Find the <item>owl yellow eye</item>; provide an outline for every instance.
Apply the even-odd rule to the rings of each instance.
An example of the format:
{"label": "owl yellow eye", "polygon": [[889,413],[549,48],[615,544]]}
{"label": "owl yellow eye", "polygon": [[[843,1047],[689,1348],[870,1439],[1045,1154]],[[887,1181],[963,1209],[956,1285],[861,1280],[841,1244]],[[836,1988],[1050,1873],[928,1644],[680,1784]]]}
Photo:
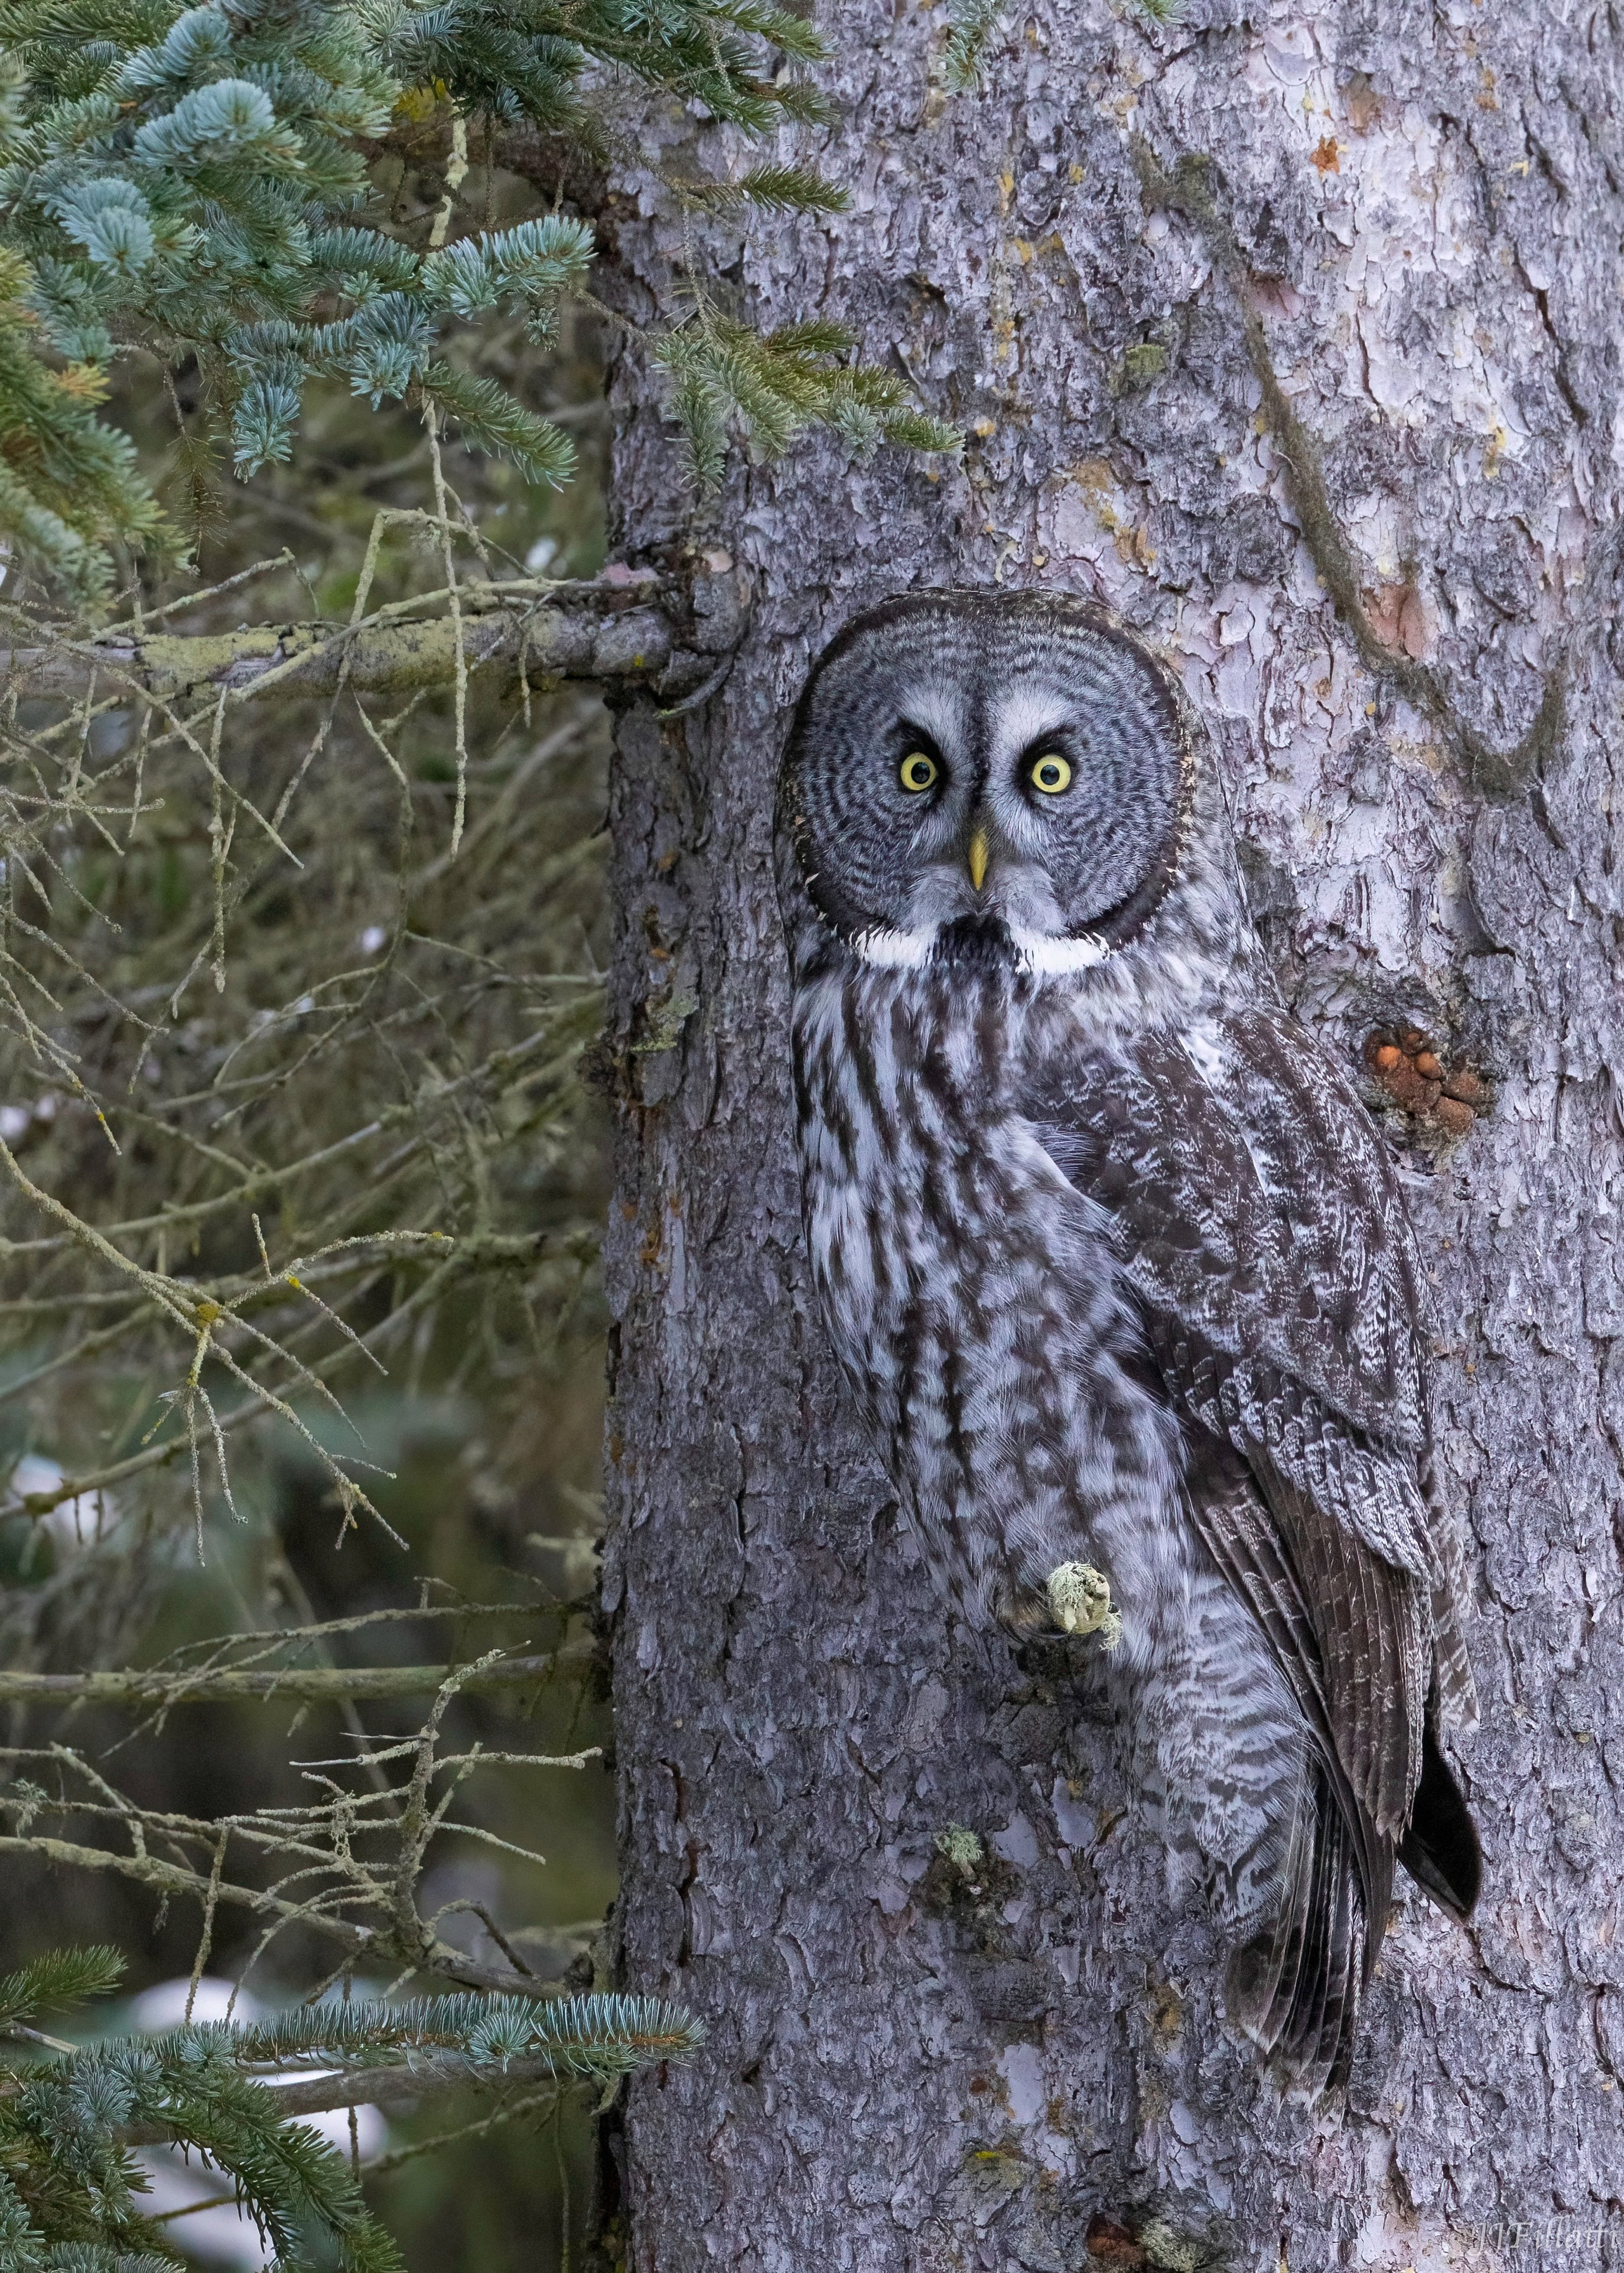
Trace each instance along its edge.
{"label": "owl yellow eye", "polygon": [[903,757],[898,770],[898,780],[905,790],[911,792],[921,792],[933,787],[938,777],[939,769],[930,756],[921,751],[914,751]]}
{"label": "owl yellow eye", "polygon": [[1069,761],[1056,753],[1049,752],[1038,757],[1032,767],[1030,779],[1034,788],[1046,794],[1052,795],[1059,794],[1068,788],[1072,779],[1072,769]]}

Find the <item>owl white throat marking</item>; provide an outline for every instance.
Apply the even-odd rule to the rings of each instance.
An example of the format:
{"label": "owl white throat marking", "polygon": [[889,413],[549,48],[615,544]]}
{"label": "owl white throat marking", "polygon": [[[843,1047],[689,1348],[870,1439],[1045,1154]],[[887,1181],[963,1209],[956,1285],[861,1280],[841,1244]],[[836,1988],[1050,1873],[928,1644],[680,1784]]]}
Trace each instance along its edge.
{"label": "owl white throat marking", "polygon": [[1469,1915],[1481,1873],[1476,1830],[1441,1745],[1473,1713],[1461,1550],[1438,1492],[1429,1420],[1424,1278],[1394,1163],[1335,1057],[1288,1017],[1248,926],[1229,823],[1201,731],[1169,672],[1121,628],[1079,603],[1036,592],[908,594],[855,619],[819,657],[798,706],[781,772],[775,853],[792,969],[792,1035],[808,1258],[829,1337],[926,1562],[967,1619],[1021,1633],[1067,1632],[1117,1708],[1179,1898],[1209,1898],[1230,1946],[1226,2009],[1284,2082],[1312,2095],[1344,2081],[1399,1863],[1449,1913]]}
{"label": "owl white throat marking", "polygon": [[[1089,934],[1071,939],[1012,927],[1009,934],[1019,965],[1036,976],[1064,976],[1094,969],[1111,952],[1106,941]],[[929,967],[940,939],[940,927],[935,925],[902,931],[878,926],[853,934],[849,943],[857,959],[870,968],[899,971],[919,971]]]}

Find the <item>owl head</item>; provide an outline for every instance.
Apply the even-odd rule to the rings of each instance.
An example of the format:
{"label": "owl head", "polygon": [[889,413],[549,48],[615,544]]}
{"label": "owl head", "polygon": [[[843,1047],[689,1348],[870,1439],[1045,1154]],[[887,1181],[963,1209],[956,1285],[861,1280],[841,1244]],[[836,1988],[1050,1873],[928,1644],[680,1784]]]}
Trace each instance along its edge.
{"label": "owl head", "polygon": [[797,707],[781,780],[779,824],[821,921],[867,963],[916,969],[969,956],[1017,961],[1041,973],[1085,971],[1139,937],[1175,881],[1192,812],[1194,759],[1184,708],[1170,675],[1131,638],[1079,601],[1041,594],[922,591],[890,600],[850,621],[817,660]]}

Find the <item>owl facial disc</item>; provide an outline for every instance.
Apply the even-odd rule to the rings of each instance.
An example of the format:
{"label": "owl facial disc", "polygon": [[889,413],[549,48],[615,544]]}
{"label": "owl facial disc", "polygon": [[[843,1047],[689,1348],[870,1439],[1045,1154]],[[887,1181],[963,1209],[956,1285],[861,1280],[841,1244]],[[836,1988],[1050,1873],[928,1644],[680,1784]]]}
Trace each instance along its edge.
{"label": "owl facial disc", "polygon": [[808,890],[823,919],[868,963],[912,969],[989,957],[1050,973],[1086,971],[1142,931],[1174,878],[1192,791],[1191,746],[1170,677],[1138,644],[1079,601],[1033,593],[921,592],[891,600],[850,622],[817,660],[798,706],[785,764],[782,805]]}

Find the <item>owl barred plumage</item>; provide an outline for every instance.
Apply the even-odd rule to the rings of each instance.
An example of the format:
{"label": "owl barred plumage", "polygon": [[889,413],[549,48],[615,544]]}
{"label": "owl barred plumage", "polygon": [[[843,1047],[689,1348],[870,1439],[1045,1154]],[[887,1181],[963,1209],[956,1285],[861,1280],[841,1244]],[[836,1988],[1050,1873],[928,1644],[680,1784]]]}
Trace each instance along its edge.
{"label": "owl barred plumage", "polygon": [[849,624],[818,661],[799,705],[781,778],[777,843],[792,965],[798,1128],[810,1260],[831,1338],[925,1554],[969,1615],[1026,1632],[1053,1623],[1049,1579],[1066,1564],[1103,1573],[1122,1631],[1103,1662],[1177,1854],[1196,1857],[1232,1940],[1229,2007],[1282,2072],[1312,2091],[1346,2077],[1359,1997],[1386,1925],[1395,1857],[1455,1916],[1470,1910],[1480,1868],[1475,1829],[1438,1744],[1441,1721],[1471,1714],[1458,1547],[1432,1483],[1419,1278],[1410,1228],[1382,1141],[1335,1064],[1286,1015],[1250,932],[1215,776],[1175,682],[1131,638],[1078,602],[1034,595],[921,593],[893,601]]}

